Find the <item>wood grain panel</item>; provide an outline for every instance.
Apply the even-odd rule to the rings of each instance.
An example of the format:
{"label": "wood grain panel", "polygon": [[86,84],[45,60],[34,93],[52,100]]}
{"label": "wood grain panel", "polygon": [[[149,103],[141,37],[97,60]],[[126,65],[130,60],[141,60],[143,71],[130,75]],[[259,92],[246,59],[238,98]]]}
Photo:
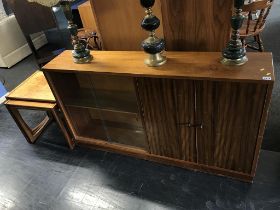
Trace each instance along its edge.
{"label": "wood grain panel", "polygon": [[194,96],[194,82],[186,80],[156,79],[144,78],[137,78],[137,88],[143,119],[148,141],[150,146],[150,151],[152,154],[196,162],[195,128],[191,128],[187,125],[194,122],[195,99]]}
{"label": "wood grain panel", "polygon": [[[141,6],[139,1],[129,0],[91,0],[91,3],[97,24],[98,30],[100,33],[103,45],[103,50],[142,50],[141,45],[142,41],[148,37],[148,33],[141,28],[141,22],[145,15],[145,10]],[[156,1],[155,5],[153,8],[154,13],[160,20],[162,19],[160,1]],[[162,24],[156,32],[159,37],[163,37],[163,30]],[[126,59],[125,57],[123,61]]]}
{"label": "wood grain panel", "polygon": [[203,129],[197,129],[198,163],[237,171],[250,174],[251,173],[257,140],[259,127],[267,91],[267,85],[261,84],[238,83],[224,82],[216,82],[202,81],[197,83],[197,114],[196,118],[201,120],[203,125]]}
{"label": "wood grain panel", "polygon": [[273,84],[271,84],[269,85],[268,86],[265,101],[261,120],[260,124],[259,128],[260,127],[258,134],[258,139],[255,150],[255,156],[253,161],[253,165],[251,173],[251,176],[254,177],[255,175],[258,162],[260,152],[262,143],[263,141],[264,134],[266,127],[267,120],[269,112],[269,108],[271,103],[273,87]]}
{"label": "wood grain panel", "polygon": [[149,144],[150,151],[152,154],[174,158],[180,159],[181,156],[180,151],[180,147],[178,142],[176,113],[175,109],[174,96],[174,92],[173,81],[168,79],[158,79],[142,78],[138,78],[137,83],[138,93],[141,105],[141,109],[148,142]]}
{"label": "wood grain panel", "polygon": [[84,29],[91,30],[98,33],[99,34],[98,30],[97,32],[97,27],[96,20],[93,14],[93,11],[91,6],[90,1],[88,1],[78,6],[78,10],[80,15],[83,26]]}
{"label": "wood grain panel", "polygon": [[198,51],[221,51],[229,39],[230,33],[230,21],[232,4],[233,0],[161,0],[162,8],[162,13],[164,28],[164,34],[167,46],[167,50]]}
{"label": "wood grain panel", "polygon": [[190,80],[174,80],[175,97],[177,118],[177,123],[179,124],[178,129],[178,134],[179,146],[181,151],[181,155],[180,159],[189,161],[193,162],[197,162],[196,152],[195,127],[189,126],[190,123],[192,125],[196,123],[195,118],[195,90],[194,81]]}

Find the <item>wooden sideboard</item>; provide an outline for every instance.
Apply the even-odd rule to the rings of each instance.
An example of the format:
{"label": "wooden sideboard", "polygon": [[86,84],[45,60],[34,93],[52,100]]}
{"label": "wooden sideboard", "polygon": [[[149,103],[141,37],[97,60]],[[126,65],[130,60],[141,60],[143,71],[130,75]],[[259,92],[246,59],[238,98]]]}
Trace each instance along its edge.
{"label": "wooden sideboard", "polygon": [[65,115],[67,123],[77,143],[91,145],[98,149],[119,153],[162,163],[231,177],[250,182],[254,177],[264,132],[274,81],[272,58],[271,53],[248,53],[249,62],[242,66],[225,66],[219,63],[221,53],[211,52],[167,52],[168,61],[166,65],[155,68],[145,66],[143,61],[146,56],[143,52],[109,51],[92,52],[95,60],[89,64],[74,64],[71,55],[71,51],[65,51],[44,67],[43,71],[60,106]]}

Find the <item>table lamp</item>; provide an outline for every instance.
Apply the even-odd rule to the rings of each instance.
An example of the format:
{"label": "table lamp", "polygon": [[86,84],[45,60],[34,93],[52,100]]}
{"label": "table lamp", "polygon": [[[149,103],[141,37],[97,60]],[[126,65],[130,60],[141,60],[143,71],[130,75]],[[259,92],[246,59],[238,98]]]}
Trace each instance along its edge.
{"label": "table lamp", "polygon": [[245,64],[248,60],[247,56],[246,55],[246,50],[241,41],[240,36],[239,30],[242,26],[245,17],[242,13],[242,8],[244,4],[244,0],[234,0],[235,13],[232,17],[231,22],[232,30],[231,39],[222,53],[223,59],[222,57],[221,63],[225,65],[241,65]]}
{"label": "table lamp", "polygon": [[73,59],[75,63],[88,63],[92,61],[93,59],[92,55],[91,55],[89,50],[86,47],[87,45],[84,40],[80,40],[78,36],[78,29],[76,24],[74,24],[73,19],[71,7],[71,3],[75,0],[27,0],[30,2],[35,2],[44,6],[51,7],[57,5],[59,2],[63,11],[68,22],[68,30],[70,31],[72,42],[74,49],[72,52]]}
{"label": "table lamp", "polygon": [[160,21],[153,13],[151,8],[152,8],[155,2],[155,0],[140,0],[141,5],[146,9],[146,15],[143,20],[141,24],[142,28],[150,33],[149,37],[142,42],[142,46],[145,52],[149,54],[149,57],[144,61],[147,66],[153,67],[160,66],[166,63],[166,57],[162,55],[162,52],[165,48],[165,44],[164,40],[159,38],[155,35],[155,31],[160,25]]}

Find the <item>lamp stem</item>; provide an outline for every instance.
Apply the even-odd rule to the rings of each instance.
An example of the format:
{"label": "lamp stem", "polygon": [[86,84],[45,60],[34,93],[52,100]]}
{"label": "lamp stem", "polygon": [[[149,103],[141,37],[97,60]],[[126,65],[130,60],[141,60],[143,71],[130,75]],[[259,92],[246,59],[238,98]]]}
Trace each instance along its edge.
{"label": "lamp stem", "polygon": [[232,16],[231,20],[231,24],[232,28],[231,38],[226,47],[223,51],[222,54],[222,58],[221,62],[225,65],[241,65],[245,64],[248,60],[247,56],[246,55],[246,50],[241,41],[240,36],[239,30],[242,26],[243,22],[245,18],[242,14],[242,8],[244,4],[244,0],[234,0],[235,14]]}
{"label": "lamp stem", "polygon": [[141,5],[146,9],[146,15],[143,20],[141,24],[141,27],[145,30],[149,32],[149,37],[142,42],[142,46],[145,52],[149,54],[148,58],[144,61],[146,65],[153,67],[160,66],[166,63],[166,57],[162,55],[162,53],[165,48],[165,44],[164,40],[159,38],[155,35],[155,31],[160,25],[160,21],[154,14],[153,16],[152,8],[155,2],[155,0],[140,0]]}
{"label": "lamp stem", "polygon": [[77,25],[73,22],[73,18],[71,6],[71,0],[61,0],[60,3],[66,18],[68,22],[68,29],[71,35],[72,43],[74,49],[72,52],[73,59],[75,63],[80,63],[80,64],[84,63],[88,63],[92,61],[93,59],[92,55],[91,55],[89,50],[86,48],[86,44],[84,40],[80,40],[78,36],[78,30]]}

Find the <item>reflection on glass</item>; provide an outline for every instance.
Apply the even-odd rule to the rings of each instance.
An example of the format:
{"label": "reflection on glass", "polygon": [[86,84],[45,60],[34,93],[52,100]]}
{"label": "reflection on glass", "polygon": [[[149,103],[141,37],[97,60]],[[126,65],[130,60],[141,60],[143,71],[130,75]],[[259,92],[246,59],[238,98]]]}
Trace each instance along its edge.
{"label": "reflection on glass", "polygon": [[63,100],[76,131],[79,136],[109,141],[115,143],[138,147],[146,149],[147,145],[145,135],[139,113],[138,112],[138,108],[133,79],[128,77],[97,75],[76,73],[69,77],[68,93],[64,96]]}

